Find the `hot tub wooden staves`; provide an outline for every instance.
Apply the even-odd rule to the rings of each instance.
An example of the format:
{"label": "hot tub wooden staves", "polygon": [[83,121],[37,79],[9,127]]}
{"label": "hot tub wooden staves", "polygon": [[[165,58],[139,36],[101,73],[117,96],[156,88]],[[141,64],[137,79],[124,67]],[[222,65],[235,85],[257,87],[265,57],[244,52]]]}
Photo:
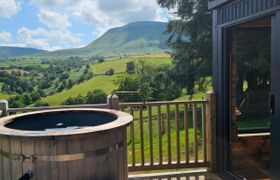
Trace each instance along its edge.
{"label": "hot tub wooden staves", "polygon": [[[38,131],[22,131],[6,128],[5,125],[16,117],[12,116],[1,119],[0,124],[0,180],[15,180],[20,178],[26,173],[33,172],[33,179],[40,180],[95,180],[104,179],[109,180],[113,179],[120,180],[126,180],[128,176],[127,171],[126,126],[132,121],[132,117],[125,113],[111,110],[83,109],[83,111],[101,111],[105,113],[110,113],[118,117],[115,121],[103,125],[72,130]],[[69,111],[81,111],[81,109],[73,109]],[[23,116],[35,114],[33,113],[23,114]],[[67,110],[58,110],[62,112]],[[44,112],[35,112],[38,113],[46,113]]]}

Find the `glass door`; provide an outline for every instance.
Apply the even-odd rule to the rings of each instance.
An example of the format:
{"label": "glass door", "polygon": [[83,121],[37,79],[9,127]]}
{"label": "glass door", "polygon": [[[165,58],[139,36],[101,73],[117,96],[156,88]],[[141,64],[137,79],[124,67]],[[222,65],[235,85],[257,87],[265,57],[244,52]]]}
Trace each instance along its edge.
{"label": "glass door", "polygon": [[271,42],[271,93],[270,97],[271,119],[271,152],[270,157],[271,155],[270,171],[271,175],[271,179],[280,179],[280,12],[277,12],[273,17],[272,15]]}

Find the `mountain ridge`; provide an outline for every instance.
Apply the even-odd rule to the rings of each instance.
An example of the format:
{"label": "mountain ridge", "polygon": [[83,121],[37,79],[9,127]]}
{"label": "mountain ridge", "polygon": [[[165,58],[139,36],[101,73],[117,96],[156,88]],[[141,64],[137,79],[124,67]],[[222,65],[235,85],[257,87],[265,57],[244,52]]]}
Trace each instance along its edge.
{"label": "mountain ridge", "polygon": [[112,28],[107,31],[93,42],[84,47],[71,49],[60,50],[48,53],[48,55],[63,56],[96,56],[94,55],[103,56],[114,56],[131,55],[131,54],[135,55],[149,53],[156,53],[163,52],[170,49],[165,45],[169,35],[163,34],[167,27],[167,23],[162,22],[150,21],[138,21],[119,27]]}
{"label": "mountain ridge", "polygon": [[[52,57],[63,56],[63,57],[72,56],[101,56],[108,57],[112,56],[137,55],[145,54],[150,53],[160,53],[169,50],[165,43],[168,39],[168,35],[164,33],[167,27],[167,23],[163,22],[153,21],[138,21],[119,27],[112,28],[108,30],[102,35],[98,38],[84,47],[68,49],[59,50],[50,52],[45,51],[34,56]],[[0,55],[1,58],[1,52]]]}
{"label": "mountain ridge", "polygon": [[32,55],[44,53],[48,52],[49,51],[33,48],[22,47],[6,46],[0,46],[0,57],[5,58],[12,57],[16,57],[28,55]]}

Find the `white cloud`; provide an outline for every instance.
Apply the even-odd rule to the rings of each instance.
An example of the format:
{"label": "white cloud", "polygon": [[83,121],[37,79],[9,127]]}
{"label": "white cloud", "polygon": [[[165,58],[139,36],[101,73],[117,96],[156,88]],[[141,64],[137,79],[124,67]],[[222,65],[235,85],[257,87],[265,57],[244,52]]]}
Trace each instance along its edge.
{"label": "white cloud", "polygon": [[8,32],[2,31],[0,31],[0,41],[3,42],[10,42],[12,38],[12,34]]}
{"label": "white cloud", "polygon": [[20,11],[21,10],[20,3],[15,0],[0,0],[0,18],[3,17],[9,18],[10,17],[14,15]]}
{"label": "white cloud", "polygon": [[[69,47],[66,45],[71,44],[78,44],[82,35],[80,34],[75,34],[71,32],[68,30],[54,30],[48,31],[43,28],[40,27],[35,29],[29,29],[25,27],[22,27],[17,31],[18,37],[19,42],[24,44],[28,47],[34,47],[42,49],[51,50],[65,48]],[[52,44],[52,46],[49,45]]]}
{"label": "white cloud", "polygon": [[112,0],[85,0],[81,1],[78,1],[75,7],[70,8],[73,16],[86,23],[94,25],[98,28],[94,34],[100,34],[112,27],[120,26],[131,22],[140,21],[149,21],[153,20],[158,21],[167,21],[166,17],[162,17],[163,12],[167,10],[160,8],[156,1],[146,0],[114,0],[112,3]]}
{"label": "white cloud", "polygon": [[[95,31],[91,34],[97,37],[101,35],[110,28],[125,25],[125,24],[137,21],[167,21],[167,10],[160,7],[156,2],[156,0],[29,0],[30,3],[38,7],[39,11],[37,17],[40,22],[48,27],[48,30],[42,28],[30,29],[24,27],[18,30],[18,35],[21,43],[28,44],[23,42],[28,39],[29,45],[40,46],[46,49],[72,47],[77,46],[79,42],[86,43],[81,41],[81,35],[72,33],[69,29],[71,26],[75,28],[77,20],[78,21],[85,23],[85,26],[91,27]],[[48,46],[50,44],[53,46]]]}
{"label": "white cloud", "polygon": [[31,3],[36,5],[40,7],[41,8],[62,8],[67,6],[72,5],[76,2],[78,1],[76,0],[30,0]]}
{"label": "white cloud", "polygon": [[39,21],[47,26],[52,29],[65,29],[71,26],[71,22],[70,24],[68,17],[65,15],[64,15],[54,12],[46,10],[41,10],[37,16],[38,16]]}

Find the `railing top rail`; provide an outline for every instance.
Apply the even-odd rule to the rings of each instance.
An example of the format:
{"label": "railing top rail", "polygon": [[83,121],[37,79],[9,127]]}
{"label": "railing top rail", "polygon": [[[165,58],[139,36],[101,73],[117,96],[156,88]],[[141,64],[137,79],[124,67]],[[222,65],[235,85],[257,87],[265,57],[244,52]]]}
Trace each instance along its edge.
{"label": "railing top rail", "polygon": [[107,107],[107,104],[86,104],[82,105],[69,105],[53,106],[37,107],[18,108],[8,108],[8,110],[7,111],[11,113],[22,112],[37,111],[44,110],[57,109],[61,109],[78,108],[100,108]]}
{"label": "railing top rail", "polygon": [[[9,108],[6,110],[10,113],[23,112],[38,111],[42,110],[59,109],[78,108],[106,108],[107,106],[107,104],[85,104],[81,105],[66,105],[54,106],[36,107],[18,108]],[[168,104],[172,105],[181,104],[201,104],[209,102],[206,100],[192,100],[190,101],[165,101],[147,102],[138,102],[124,103],[120,103],[121,108],[122,107],[127,106],[134,106],[153,105],[164,105]]]}
{"label": "railing top rail", "polygon": [[144,102],[138,102],[124,103],[120,103],[120,106],[134,106],[149,105],[162,105],[171,104],[169,105],[174,104],[203,104],[209,102],[206,100],[193,100],[191,101],[162,101],[152,102],[148,102],[142,103]]}

